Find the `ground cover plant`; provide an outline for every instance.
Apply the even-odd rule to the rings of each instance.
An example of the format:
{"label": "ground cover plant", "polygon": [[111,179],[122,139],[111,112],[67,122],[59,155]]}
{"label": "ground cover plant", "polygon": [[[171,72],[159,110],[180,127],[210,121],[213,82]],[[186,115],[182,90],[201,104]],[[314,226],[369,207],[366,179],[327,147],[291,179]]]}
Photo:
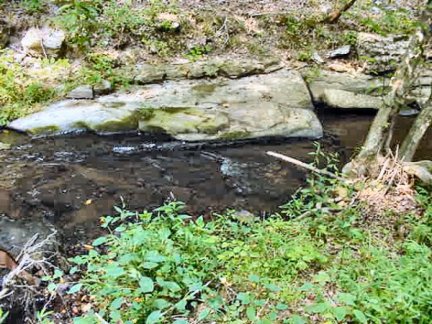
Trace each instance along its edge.
{"label": "ground cover plant", "polygon": [[[71,289],[70,293],[89,296],[86,312],[73,320],[77,323],[98,323],[102,317],[106,322],[141,323],[211,323],[281,323],[336,322],[375,323],[388,322],[425,323],[432,316],[430,287],[432,283],[431,240],[432,198],[428,189],[419,187],[415,192],[415,208],[397,214],[396,210],[373,214],[361,198],[367,184],[345,184],[337,180],[318,175],[310,178],[307,186],[282,208],[280,213],[264,219],[242,216],[231,210],[208,221],[181,213],[184,205],[179,202],[170,202],[151,212],[132,212],[117,208],[118,215],[102,217],[102,227],[107,228],[107,235],[96,238],[89,253],[74,257],[72,272],[81,274],[81,278]],[[329,158],[331,172],[336,172],[333,159]]]}

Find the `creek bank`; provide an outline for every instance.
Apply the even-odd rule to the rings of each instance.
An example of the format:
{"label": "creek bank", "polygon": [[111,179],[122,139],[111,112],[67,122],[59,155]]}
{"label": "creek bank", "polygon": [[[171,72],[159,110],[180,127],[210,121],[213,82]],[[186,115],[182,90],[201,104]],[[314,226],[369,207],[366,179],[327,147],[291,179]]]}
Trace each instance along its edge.
{"label": "creek bank", "polygon": [[308,89],[300,74],[293,70],[284,69],[272,73],[250,76],[234,80],[225,78],[192,80],[167,81],[162,84],[154,84],[134,87],[127,91],[99,97],[94,100],[66,100],[53,104],[42,111],[16,120],[9,124],[9,128],[35,135],[51,135],[87,131],[103,134],[136,131],[163,133],[169,134],[176,139],[188,141],[244,139],[271,136],[317,138],[322,137],[322,126],[313,111],[313,106]]}

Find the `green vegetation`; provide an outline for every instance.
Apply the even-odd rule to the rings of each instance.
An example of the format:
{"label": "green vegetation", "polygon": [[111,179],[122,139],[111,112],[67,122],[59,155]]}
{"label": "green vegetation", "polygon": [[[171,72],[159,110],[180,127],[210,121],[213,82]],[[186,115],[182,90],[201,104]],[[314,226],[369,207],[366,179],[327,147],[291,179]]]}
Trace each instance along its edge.
{"label": "green vegetation", "polygon": [[[56,94],[56,90],[48,85],[43,83],[38,77],[30,72],[14,61],[12,52],[5,51],[0,51],[0,105],[2,108],[0,111],[0,125],[3,125],[10,120],[23,116],[31,109],[37,107],[38,104],[46,102],[54,98]],[[65,62],[60,61],[55,65],[60,68]]]}
{"label": "green vegetation", "polygon": [[170,46],[175,46],[176,42],[174,36],[180,25],[176,5],[166,5],[162,0],[150,0],[147,6],[134,6],[128,1],[120,3],[114,0],[104,1],[90,1],[72,0],[60,8],[60,13],[54,20],[57,25],[68,31],[69,43],[81,49],[87,48],[91,46],[99,46],[103,47],[110,46],[121,48],[132,42],[141,43],[156,49],[157,53],[163,56],[169,54]]}
{"label": "green vegetation", "polygon": [[[240,217],[233,210],[207,221],[200,217],[194,219],[182,212],[183,204],[178,202],[168,203],[152,212],[131,212],[117,208],[119,215],[102,217],[102,226],[110,233],[96,239],[88,254],[74,257],[71,273],[82,272],[81,280],[69,290],[71,294],[81,291],[92,296],[92,309],[81,317],[75,319],[75,323],[97,323],[100,316],[109,322],[184,323],[188,321],[227,323],[262,323],[353,322],[357,323],[382,322],[427,322],[432,315],[430,306],[432,278],[432,199],[429,190],[419,188],[417,199],[423,213],[384,214],[379,221],[367,221],[371,216],[361,204],[350,203],[357,192],[355,188],[322,176],[314,176],[308,180],[308,187],[298,192],[292,201],[283,206],[280,213],[265,219]],[[328,170],[336,172],[333,156],[327,158]],[[405,235],[399,236],[401,227],[409,230]]]}

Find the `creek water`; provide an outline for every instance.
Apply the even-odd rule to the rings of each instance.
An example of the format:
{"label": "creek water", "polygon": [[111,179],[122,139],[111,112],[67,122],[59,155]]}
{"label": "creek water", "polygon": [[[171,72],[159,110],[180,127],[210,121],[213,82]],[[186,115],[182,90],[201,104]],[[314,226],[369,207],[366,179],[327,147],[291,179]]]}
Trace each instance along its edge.
{"label": "creek water", "polygon": [[[113,206],[124,204],[128,209],[140,211],[158,206],[168,199],[176,199],[187,203],[187,212],[206,216],[232,208],[246,210],[261,215],[277,211],[279,206],[289,200],[291,195],[305,183],[305,171],[297,167],[275,159],[264,154],[269,150],[279,152],[306,162],[312,162],[311,154],[316,149],[312,140],[288,139],[265,139],[254,141],[233,143],[189,144],[173,141],[166,137],[133,134],[102,137],[88,134],[50,138],[30,139],[23,135],[3,131],[0,135],[0,141],[12,144],[12,149],[0,151],[0,213],[12,218],[39,219],[43,218],[63,230],[69,239],[96,236],[99,216],[113,213]],[[364,139],[373,117],[371,113],[345,113],[326,111],[320,115],[325,131],[325,137],[318,141],[326,151],[339,153],[342,163],[346,162]],[[428,132],[415,158],[420,159],[432,158],[432,132]],[[413,119],[399,118],[395,133],[397,142],[406,132]]]}

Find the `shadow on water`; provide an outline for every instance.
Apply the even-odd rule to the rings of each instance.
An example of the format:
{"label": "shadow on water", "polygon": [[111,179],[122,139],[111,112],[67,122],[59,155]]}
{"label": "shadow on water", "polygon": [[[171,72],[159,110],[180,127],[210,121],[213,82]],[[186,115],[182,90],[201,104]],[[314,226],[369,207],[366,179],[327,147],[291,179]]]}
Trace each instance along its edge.
{"label": "shadow on water", "polygon": [[[291,194],[304,184],[306,175],[303,170],[265,155],[269,149],[310,163],[312,159],[310,153],[314,151],[313,141],[303,140],[266,139],[239,143],[219,143],[210,145],[199,143],[188,145],[165,138],[142,135],[115,136],[101,137],[94,135],[86,135],[38,139],[29,141],[26,137],[12,133],[2,133],[0,141],[9,141],[14,149],[0,151],[0,212],[14,218],[29,218],[42,217],[64,229],[67,238],[91,237],[97,235],[96,224],[100,216],[112,213],[112,206],[124,203],[129,209],[136,210],[150,209],[159,205],[168,199],[177,199],[185,202],[190,213],[209,216],[214,212],[220,212],[228,208],[243,209],[263,215],[276,211],[278,207],[289,199]],[[321,117],[326,133],[325,137],[319,141],[325,150],[340,153],[342,163],[346,162],[364,139],[373,117],[369,114],[325,112]],[[417,155],[418,159],[431,158],[432,135],[430,131]],[[413,119],[401,118],[396,129],[396,138],[402,138]]]}

